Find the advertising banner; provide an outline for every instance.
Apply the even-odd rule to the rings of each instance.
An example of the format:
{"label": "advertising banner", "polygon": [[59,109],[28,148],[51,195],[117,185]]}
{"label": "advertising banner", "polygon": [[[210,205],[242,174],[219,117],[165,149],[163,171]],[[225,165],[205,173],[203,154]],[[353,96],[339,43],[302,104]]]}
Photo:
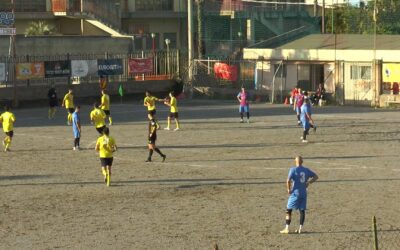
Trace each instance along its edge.
{"label": "advertising banner", "polygon": [[63,77],[67,77],[71,76],[71,68],[70,61],[66,60],[62,61],[47,61],[43,64],[45,64],[45,76],[46,78]]}
{"label": "advertising banner", "polygon": [[98,74],[99,76],[118,75],[122,75],[123,73],[123,66],[122,59],[100,59],[97,61],[98,65]]}
{"label": "advertising banner", "polygon": [[0,63],[0,81],[5,81],[6,79],[6,64],[4,63]]}
{"label": "advertising banner", "polygon": [[38,79],[41,79],[45,77],[44,63],[42,62],[37,62],[33,63],[17,63],[16,68],[16,78],[19,80]]}
{"label": "advertising banner", "polygon": [[232,66],[225,63],[215,63],[214,66],[214,71],[216,78],[225,79],[223,80],[237,81],[238,75],[238,69],[236,65],[232,65]]}
{"label": "advertising banner", "polygon": [[152,73],[153,71],[153,58],[136,58],[132,59],[129,59],[129,73],[131,74],[135,74]]}
{"label": "advertising banner", "polygon": [[76,77],[82,77],[93,76],[97,76],[98,70],[97,60],[72,60],[71,63],[71,76]]}

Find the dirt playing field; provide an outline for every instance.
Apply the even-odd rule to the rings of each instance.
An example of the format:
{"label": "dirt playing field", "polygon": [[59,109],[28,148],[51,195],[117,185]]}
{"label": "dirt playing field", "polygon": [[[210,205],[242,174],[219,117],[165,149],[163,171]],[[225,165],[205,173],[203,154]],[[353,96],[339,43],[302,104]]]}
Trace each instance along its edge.
{"label": "dirt playing field", "polygon": [[[236,102],[198,101],[180,101],[180,112],[182,128],[179,132],[159,130],[157,143],[168,159],[163,163],[155,152],[152,163],[145,163],[148,152],[146,148],[147,134],[146,111],[139,100],[111,106],[115,125],[110,128],[120,149],[115,154],[111,188],[103,183],[98,156],[94,150],[97,133],[88,118],[90,107],[84,106],[81,113],[84,125],[81,142],[82,151],[72,151],[73,137],[71,127],[66,126],[66,111],[60,109],[55,120],[47,121],[47,107],[14,111],[17,117],[12,152],[0,154],[0,249],[211,249],[216,242],[220,249],[372,249],[371,218],[376,215],[381,232],[379,236],[385,249],[400,249],[399,206],[400,169],[399,162],[399,130],[400,114],[398,110],[375,110],[370,108],[338,107],[313,108],[314,118],[318,126],[317,134],[311,133],[308,144],[300,143],[302,129],[297,126],[294,112],[286,105],[253,104],[251,108],[252,116],[250,124],[239,124],[238,109]],[[293,158],[300,153],[305,159],[304,165],[314,170],[321,179],[310,187],[304,235],[280,235],[279,231],[283,229],[287,197],[285,183],[289,167],[294,164]],[[158,117],[163,127],[168,113],[166,105],[158,104]],[[291,231],[298,227],[299,215],[295,211]]]}

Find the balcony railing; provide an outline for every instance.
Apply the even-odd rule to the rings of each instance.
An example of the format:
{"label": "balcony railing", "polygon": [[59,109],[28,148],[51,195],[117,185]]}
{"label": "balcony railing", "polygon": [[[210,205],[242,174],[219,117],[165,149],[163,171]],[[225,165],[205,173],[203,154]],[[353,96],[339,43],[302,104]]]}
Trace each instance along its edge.
{"label": "balcony railing", "polygon": [[[15,11],[18,12],[45,12],[47,11],[46,4],[46,0],[15,0]],[[11,0],[1,0],[0,3],[0,10],[11,11],[12,7],[11,2]]]}

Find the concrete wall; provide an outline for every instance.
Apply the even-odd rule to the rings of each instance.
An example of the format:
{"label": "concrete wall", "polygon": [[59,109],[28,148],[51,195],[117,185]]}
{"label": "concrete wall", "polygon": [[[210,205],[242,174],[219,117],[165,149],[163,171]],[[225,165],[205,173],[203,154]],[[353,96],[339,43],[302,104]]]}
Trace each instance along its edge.
{"label": "concrete wall", "polygon": [[[131,46],[131,39],[127,38],[97,37],[64,36],[42,37],[28,37],[18,36],[16,40],[17,42],[16,51],[18,56],[29,55],[64,55],[68,53],[71,54],[103,54],[107,52],[110,53],[129,53]],[[9,49],[9,37],[4,36],[0,36],[0,56],[8,55]]]}
{"label": "concrete wall", "polygon": [[[146,81],[144,82],[129,82],[123,84],[124,91],[124,95],[145,93],[145,89],[156,93],[159,92],[164,92],[171,91],[171,89],[174,85],[174,81]],[[63,96],[68,90],[72,86],[74,93],[75,97],[79,98],[100,96],[100,90],[99,85],[95,84],[64,85],[55,85],[59,98],[63,98]],[[23,87],[21,86],[17,88],[17,98],[19,102],[40,100],[47,99],[47,93],[50,86],[39,86]],[[0,100],[12,100],[13,96],[13,88],[1,88],[0,95]],[[118,95],[119,83],[108,83],[107,90],[110,95]]]}

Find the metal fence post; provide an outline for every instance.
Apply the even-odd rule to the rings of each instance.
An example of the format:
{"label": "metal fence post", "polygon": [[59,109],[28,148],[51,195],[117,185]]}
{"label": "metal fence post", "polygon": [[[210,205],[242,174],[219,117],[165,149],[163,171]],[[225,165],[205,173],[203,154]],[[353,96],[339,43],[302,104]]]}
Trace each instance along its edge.
{"label": "metal fence post", "polygon": [[376,222],[376,218],[374,215],[372,220],[373,224],[373,230],[374,246],[374,250],[378,250],[379,246],[378,245],[377,228]]}

